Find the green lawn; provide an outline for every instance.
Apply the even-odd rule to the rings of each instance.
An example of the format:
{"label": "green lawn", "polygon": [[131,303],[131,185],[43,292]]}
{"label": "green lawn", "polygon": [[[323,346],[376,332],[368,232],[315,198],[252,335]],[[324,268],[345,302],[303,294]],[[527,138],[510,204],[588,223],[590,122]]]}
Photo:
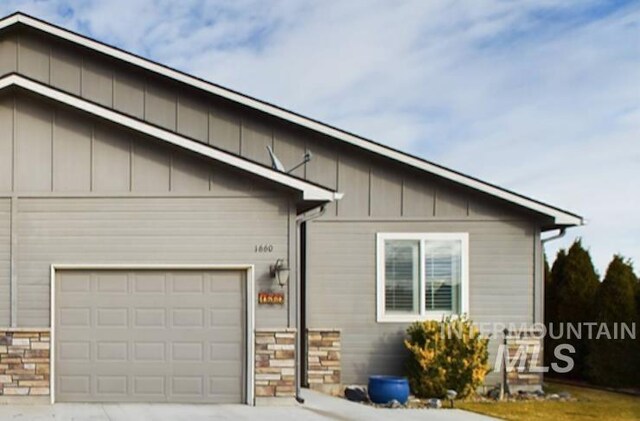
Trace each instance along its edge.
{"label": "green lawn", "polygon": [[580,420],[600,420],[635,421],[640,420],[640,397],[636,397],[617,393],[557,384],[550,384],[548,389],[553,392],[562,391],[568,392],[578,400],[574,402],[541,401],[493,402],[458,402],[455,407],[507,420],[548,420],[557,421]]}

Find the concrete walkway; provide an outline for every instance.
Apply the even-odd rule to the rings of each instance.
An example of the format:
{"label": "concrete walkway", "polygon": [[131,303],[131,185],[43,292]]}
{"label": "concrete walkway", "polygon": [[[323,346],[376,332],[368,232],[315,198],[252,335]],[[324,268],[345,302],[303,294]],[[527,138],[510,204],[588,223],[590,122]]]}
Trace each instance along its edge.
{"label": "concrete walkway", "polygon": [[303,393],[305,405],[270,407],[251,407],[243,405],[190,405],[168,404],[66,404],[44,405],[0,405],[0,420],[38,421],[43,420],[116,421],[132,420],[137,421],[157,421],[181,420],[188,421],[211,420],[247,420],[252,419],[282,421],[368,420],[373,421],[413,420],[454,421],[487,421],[491,418],[459,410],[439,410],[379,409],[320,394],[305,389]]}

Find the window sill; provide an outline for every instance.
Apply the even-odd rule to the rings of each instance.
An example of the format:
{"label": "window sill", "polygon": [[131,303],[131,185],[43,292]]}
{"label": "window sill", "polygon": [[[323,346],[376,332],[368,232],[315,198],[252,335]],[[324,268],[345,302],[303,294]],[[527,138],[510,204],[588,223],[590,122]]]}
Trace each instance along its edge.
{"label": "window sill", "polygon": [[379,323],[409,323],[425,321],[442,321],[445,317],[457,318],[461,317],[461,314],[454,314],[450,312],[431,312],[421,315],[378,315],[376,322]]}

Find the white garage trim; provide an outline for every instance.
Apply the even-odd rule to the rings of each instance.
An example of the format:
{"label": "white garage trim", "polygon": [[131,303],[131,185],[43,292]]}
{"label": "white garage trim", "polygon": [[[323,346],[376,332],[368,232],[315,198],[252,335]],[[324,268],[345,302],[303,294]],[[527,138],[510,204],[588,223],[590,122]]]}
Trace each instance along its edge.
{"label": "white garage trim", "polygon": [[256,403],[254,398],[255,356],[255,341],[254,337],[255,327],[255,283],[255,269],[253,264],[52,264],[50,268],[51,288],[50,294],[51,300],[51,327],[50,338],[51,342],[50,351],[50,400],[51,404],[55,403],[55,330],[56,322],[55,318],[56,276],[56,271],[71,270],[242,270],[246,272],[246,318],[247,322],[246,331],[246,380],[245,403],[252,406]]}

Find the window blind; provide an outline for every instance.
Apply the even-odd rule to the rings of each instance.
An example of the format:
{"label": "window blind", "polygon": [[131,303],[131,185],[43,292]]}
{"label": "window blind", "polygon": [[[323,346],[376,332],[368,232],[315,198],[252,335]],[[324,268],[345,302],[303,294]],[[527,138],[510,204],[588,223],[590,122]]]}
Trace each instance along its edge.
{"label": "window blind", "polygon": [[425,309],[428,311],[433,310],[459,312],[460,302],[461,274],[461,246],[460,241],[440,240],[442,241],[425,241],[424,248],[425,260],[424,264],[425,270]]}
{"label": "window blind", "polygon": [[419,241],[407,240],[387,240],[385,243],[385,308],[387,312],[408,313],[419,313],[419,248],[420,246]]}

